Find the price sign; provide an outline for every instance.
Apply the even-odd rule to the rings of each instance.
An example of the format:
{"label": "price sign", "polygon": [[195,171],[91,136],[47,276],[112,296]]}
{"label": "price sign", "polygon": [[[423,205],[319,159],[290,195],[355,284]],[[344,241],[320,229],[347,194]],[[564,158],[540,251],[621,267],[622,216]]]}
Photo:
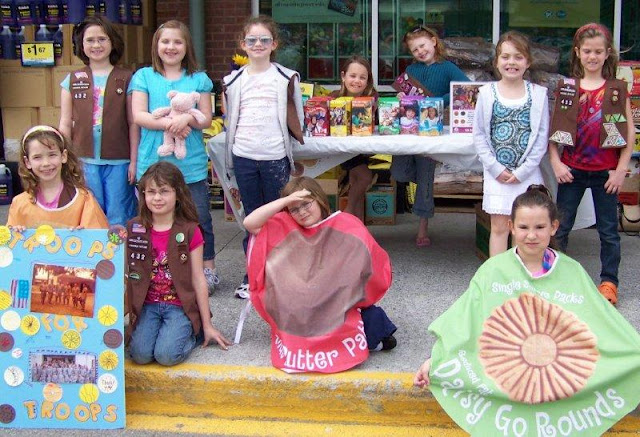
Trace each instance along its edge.
{"label": "price sign", "polygon": [[55,66],[54,51],[54,46],[53,42],[30,42],[21,44],[21,60],[23,66]]}

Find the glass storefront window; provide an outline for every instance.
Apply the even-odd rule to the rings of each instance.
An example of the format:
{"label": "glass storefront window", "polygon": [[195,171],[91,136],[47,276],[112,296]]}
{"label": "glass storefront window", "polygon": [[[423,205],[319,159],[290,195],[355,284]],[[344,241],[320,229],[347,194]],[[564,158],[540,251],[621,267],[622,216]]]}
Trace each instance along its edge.
{"label": "glass storefront window", "polygon": [[[388,85],[412,62],[412,58],[401,41],[405,33],[418,25],[425,25],[436,29],[442,38],[475,37],[487,42],[492,42],[493,29],[492,10],[493,0],[378,0],[374,6],[373,0],[332,0],[321,2],[314,0],[259,0],[259,12],[273,16],[282,28],[281,42],[276,55],[277,61],[300,72],[303,79],[326,84],[338,84],[340,80],[340,65],[346,57],[357,54],[370,58],[377,48],[378,57],[377,86]],[[544,61],[553,60],[552,67],[547,70],[567,75],[573,35],[578,27],[590,21],[599,22],[613,29],[615,0],[594,0],[578,2],[542,2],[535,0],[500,0],[500,33],[510,30],[518,30],[529,36],[533,42],[539,44]],[[621,58],[627,60],[640,60],[640,1],[622,1]],[[371,36],[372,18],[377,20],[379,34]],[[377,7],[377,16],[372,17],[373,7]]]}

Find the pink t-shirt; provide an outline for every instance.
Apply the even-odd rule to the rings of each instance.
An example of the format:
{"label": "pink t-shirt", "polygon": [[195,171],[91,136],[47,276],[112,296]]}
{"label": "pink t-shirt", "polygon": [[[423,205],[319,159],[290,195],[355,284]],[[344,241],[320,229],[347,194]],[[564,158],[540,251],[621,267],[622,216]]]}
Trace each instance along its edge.
{"label": "pink t-shirt", "polygon": [[[180,306],[182,305],[174,285],[168,263],[167,249],[171,230],[161,231],[151,230],[152,256],[153,256],[152,267],[151,280],[147,294],[145,299],[145,303],[166,303]],[[200,246],[204,243],[203,237],[199,227],[196,227],[188,250],[192,251]]]}

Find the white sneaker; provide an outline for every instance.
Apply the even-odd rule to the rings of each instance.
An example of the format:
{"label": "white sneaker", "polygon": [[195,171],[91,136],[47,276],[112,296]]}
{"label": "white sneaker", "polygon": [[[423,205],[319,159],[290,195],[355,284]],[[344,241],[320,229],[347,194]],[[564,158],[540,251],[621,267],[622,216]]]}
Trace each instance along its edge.
{"label": "white sneaker", "polygon": [[249,284],[243,282],[235,289],[234,296],[237,298],[244,299],[248,299],[250,296]]}
{"label": "white sneaker", "polygon": [[220,279],[217,273],[217,269],[204,268],[204,275],[207,282],[208,288],[208,295],[212,295],[215,289],[216,288],[214,287],[220,283]]}

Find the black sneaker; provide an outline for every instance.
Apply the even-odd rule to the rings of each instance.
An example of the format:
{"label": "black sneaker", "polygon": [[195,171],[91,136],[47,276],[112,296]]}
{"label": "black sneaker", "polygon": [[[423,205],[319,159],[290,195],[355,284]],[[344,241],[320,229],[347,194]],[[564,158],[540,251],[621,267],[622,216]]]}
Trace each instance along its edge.
{"label": "black sneaker", "polygon": [[392,335],[389,336],[384,338],[383,338],[381,342],[382,344],[382,350],[389,350],[393,349],[397,346],[397,342],[396,338]]}

